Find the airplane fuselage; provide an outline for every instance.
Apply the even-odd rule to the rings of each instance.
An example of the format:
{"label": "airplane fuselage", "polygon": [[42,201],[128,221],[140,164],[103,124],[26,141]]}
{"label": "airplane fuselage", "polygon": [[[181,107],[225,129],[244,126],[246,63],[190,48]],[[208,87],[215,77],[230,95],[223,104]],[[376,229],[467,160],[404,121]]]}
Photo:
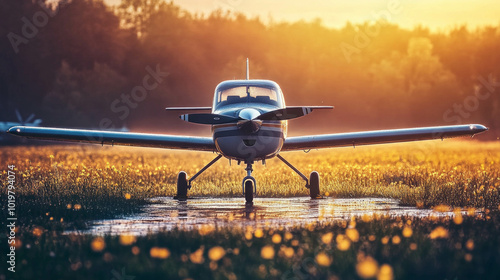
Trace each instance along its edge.
{"label": "airplane fuselage", "polygon": [[239,117],[241,120],[237,122],[213,125],[212,130],[214,142],[219,153],[228,158],[249,163],[274,157],[280,152],[287,134],[287,120],[256,120],[255,118],[264,113],[278,109],[286,108],[282,92],[278,85],[274,82],[266,80],[235,80],[233,81],[224,81],[217,86],[215,92],[212,113],[232,117]]}

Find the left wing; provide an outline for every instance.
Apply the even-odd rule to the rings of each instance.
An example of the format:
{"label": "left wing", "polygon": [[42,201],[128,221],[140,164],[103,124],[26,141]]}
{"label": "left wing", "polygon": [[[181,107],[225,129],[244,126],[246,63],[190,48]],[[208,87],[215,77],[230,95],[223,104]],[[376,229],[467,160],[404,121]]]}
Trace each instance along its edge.
{"label": "left wing", "polygon": [[203,151],[216,151],[216,147],[212,138],[204,137],[196,137],[156,134],[136,133],[109,131],[72,129],[42,127],[16,126],[10,128],[7,132],[11,134],[31,138],[51,140],[77,142],[96,143],[101,144],[133,146],[150,147],[155,147],[171,149],[179,149]]}
{"label": "left wing", "polygon": [[438,139],[448,138],[468,135],[472,136],[485,131],[489,128],[479,124],[471,124],[469,125],[464,125],[442,126],[414,128],[386,130],[346,133],[331,134],[291,137],[286,138],[283,145],[282,151],[304,150],[348,146],[376,144],[411,141]]}

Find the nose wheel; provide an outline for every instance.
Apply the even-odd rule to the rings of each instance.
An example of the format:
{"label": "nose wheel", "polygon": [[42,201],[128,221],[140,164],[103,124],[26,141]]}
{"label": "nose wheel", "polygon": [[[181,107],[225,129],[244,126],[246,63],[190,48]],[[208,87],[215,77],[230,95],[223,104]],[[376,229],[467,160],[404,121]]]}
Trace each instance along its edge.
{"label": "nose wheel", "polygon": [[250,179],[248,179],[243,183],[244,187],[244,193],[246,204],[247,205],[253,205],[254,186],[254,181]]}
{"label": "nose wheel", "polygon": [[245,170],[247,171],[247,176],[243,179],[242,186],[243,195],[245,196],[246,204],[249,205],[253,205],[253,198],[256,193],[256,182],[255,178],[251,176],[252,171],[253,171],[251,163],[247,163],[247,166]]}

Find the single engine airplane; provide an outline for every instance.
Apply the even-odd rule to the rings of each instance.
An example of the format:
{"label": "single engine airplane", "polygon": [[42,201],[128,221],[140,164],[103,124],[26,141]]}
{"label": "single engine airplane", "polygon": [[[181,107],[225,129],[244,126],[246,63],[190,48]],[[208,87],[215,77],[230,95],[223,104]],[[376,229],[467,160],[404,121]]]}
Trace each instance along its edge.
{"label": "single engine airplane", "polygon": [[177,194],[174,199],[185,200],[194,180],[216,162],[223,157],[245,164],[247,174],[242,183],[242,191],[248,204],[252,204],[256,188],[256,181],[252,175],[254,163],[276,157],[282,161],[303,179],[312,199],[320,198],[320,178],[318,172],[314,171],[307,177],[281,156],[281,152],[290,151],[397,142],[438,139],[469,135],[470,136],[486,131],[488,127],[478,124],[426,127],[358,132],[287,137],[287,121],[307,115],[315,110],[332,109],[332,106],[286,106],[283,94],[278,84],[268,80],[249,80],[249,68],[247,59],[245,80],[226,80],[216,86],[212,107],[170,107],[165,109],[171,111],[211,111],[211,113],[196,113],[184,114],[179,117],[185,121],[198,124],[211,125],[213,137],[198,137],[91,130],[82,130],[46,127],[18,126],[11,127],[8,132],[15,135],[38,139],[85,142],[102,144],[166,148],[214,152],[218,154],[215,158],[188,180],[186,172],[180,171],[177,177]]}

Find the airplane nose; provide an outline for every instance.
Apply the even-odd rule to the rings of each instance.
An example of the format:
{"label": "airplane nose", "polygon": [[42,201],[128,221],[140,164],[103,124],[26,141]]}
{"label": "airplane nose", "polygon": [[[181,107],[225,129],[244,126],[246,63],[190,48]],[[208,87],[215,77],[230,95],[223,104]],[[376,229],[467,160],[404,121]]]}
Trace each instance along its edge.
{"label": "airplane nose", "polygon": [[242,120],[237,123],[238,128],[246,133],[254,133],[259,131],[262,125],[262,121],[260,120]]}
{"label": "airplane nose", "polygon": [[258,110],[251,108],[245,108],[239,112],[239,117],[244,120],[252,120],[261,115],[261,114]]}
{"label": "airplane nose", "polygon": [[262,120],[256,120],[254,119],[261,115],[261,114],[258,110],[251,108],[245,108],[239,112],[239,117],[243,120],[238,121],[238,128],[246,133],[254,133],[260,130],[262,124]]}

